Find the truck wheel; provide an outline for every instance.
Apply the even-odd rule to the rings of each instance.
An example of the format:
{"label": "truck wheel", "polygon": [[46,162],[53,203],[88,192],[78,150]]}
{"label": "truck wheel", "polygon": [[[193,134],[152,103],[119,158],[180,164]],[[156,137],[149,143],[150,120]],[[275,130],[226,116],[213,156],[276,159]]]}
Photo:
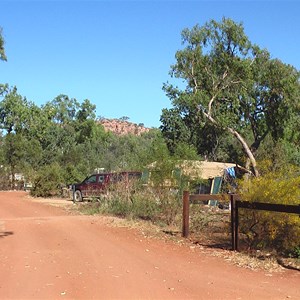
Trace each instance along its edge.
{"label": "truck wheel", "polygon": [[77,202],[81,202],[83,198],[82,197],[81,191],[77,190],[76,190],[74,194],[74,201]]}

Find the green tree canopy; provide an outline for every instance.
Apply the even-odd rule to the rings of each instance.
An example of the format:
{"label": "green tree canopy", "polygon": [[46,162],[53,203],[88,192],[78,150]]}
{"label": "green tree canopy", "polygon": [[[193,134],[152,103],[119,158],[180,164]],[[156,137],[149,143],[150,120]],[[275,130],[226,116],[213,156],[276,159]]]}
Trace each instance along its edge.
{"label": "green tree canopy", "polygon": [[[299,73],[294,67],[285,64],[277,59],[271,59],[267,50],[260,49],[257,45],[251,43],[245,34],[243,26],[230,19],[223,18],[221,22],[210,21],[201,27],[197,25],[191,29],[185,29],[182,33],[182,42],[185,48],[176,52],[176,62],[171,68],[171,77],[183,79],[186,86],[184,90],[178,88],[170,84],[165,84],[164,89],[172,104],[180,117],[184,120],[197,120],[199,128],[208,122],[217,130],[230,133],[240,143],[247,158],[246,168],[252,165],[255,174],[258,175],[257,165],[255,155],[260,144],[269,133],[275,140],[283,137],[285,125],[289,120],[299,100]],[[167,115],[165,111],[162,119],[163,123],[162,127],[163,131],[168,125],[165,121]],[[185,125],[183,133],[187,132]],[[188,128],[190,123],[185,122]]]}
{"label": "green tree canopy", "polygon": [[26,122],[30,117],[30,112],[29,108],[30,104],[27,100],[18,93],[16,87],[12,88],[13,89],[8,90],[3,99],[0,103],[0,128],[8,132],[9,133],[13,132],[17,133],[24,129]]}
{"label": "green tree canopy", "polygon": [[[31,181],[34,186],[34,194],[39,195],[50,195],[59,192],[61,184],[69,184],[81,180],[95,170],[95,168],[104,167],[107,171],[128,170],[142,170],[144,166],[154,161],[149,149],[154,146],[156,137],[161,133],[157,130],[145,133],[140,136],[129,135],[123,136],[118,136],[104,130],[104,128],[96,118],[96,106],[86,99],[81,103],[75,99],[63,94],[59,95],[52,100],[39,107],[18,93],[17,88],[0,84],[0,146],[1,176],[14,187],[15,173],[21,173],[26,176],[26,180]],[[6,60],[4,49],[4,42],[1,29],[0,30],[0,60]],[[180,151],[193,155],[193,149],[182,147]],[[128,121],[129,117],[121,117],[123,121]],[[163,140],[161,146],[165,146]]]}
{"label": "green tree canopy", "polygon": [[0,28],[0,59],[6,61],[7,59],[5,52],[4,45],[3,31],[1,27]]}

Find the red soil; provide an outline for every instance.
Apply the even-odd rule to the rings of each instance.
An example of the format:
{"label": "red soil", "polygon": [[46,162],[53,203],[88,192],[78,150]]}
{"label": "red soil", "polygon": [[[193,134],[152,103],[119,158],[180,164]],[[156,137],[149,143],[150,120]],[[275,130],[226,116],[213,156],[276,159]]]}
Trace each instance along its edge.
{"label": "red soil", "polygon": [[76,215],[67,213],[64,209],[32,201],[25,192],[0,192],[0,299],[300,299],[300,272],[290,270],[285,272],[268,274],[263,271],[253,271],[228,264],[222,258],[208,256],[196,250],[192,251],[189,247],[178,245],[170,241],[145,238],[139,231],[127,228],[113,227],[106,224],[101,217]]}

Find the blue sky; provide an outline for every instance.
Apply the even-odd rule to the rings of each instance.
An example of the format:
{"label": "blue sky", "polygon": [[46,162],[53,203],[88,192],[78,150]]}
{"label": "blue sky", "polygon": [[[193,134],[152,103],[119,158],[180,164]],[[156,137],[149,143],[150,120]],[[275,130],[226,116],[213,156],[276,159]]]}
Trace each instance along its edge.
{"label": "blue sky", "polygon": [[170,65],[175,62],[175,52],[181,48],[181,31],[186,27],[190,28],[197,24],[201,25],[212,19],[220,21],[224,16],[243,23],[246,33],[251,41],[269,50],[273,58],[277,58],[300,69],[300,1],[151,1],[104,1],[72,0],[32,1],[0,0],[1,4],[0,26],[3,31],[8,62],[0,62],[0,82],[17,86],[19,93],[39,106],[54,99],[58,94],[65,94],[81,102],[86,99],[97,105],[97,116],[112,118],[129,117],[130,122],[143,123],[148,127],[158,127],[162,108],[170,108],[170,102],[162,90],[163,82],[172,81],[169,75]]}

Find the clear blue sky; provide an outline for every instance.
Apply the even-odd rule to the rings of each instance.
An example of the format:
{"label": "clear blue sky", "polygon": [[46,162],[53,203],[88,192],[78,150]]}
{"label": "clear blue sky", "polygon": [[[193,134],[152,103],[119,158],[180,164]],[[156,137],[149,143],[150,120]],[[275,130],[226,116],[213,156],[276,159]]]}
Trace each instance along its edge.
{"label": "clear blue sky", "polygon": [[163,82],[171,81],[169,74],[170,65],[175,62],[174,56],[177,50],[181,48],[181,31],[185,28],[203,24],[211,19],[220,21],[223,16],[231,18],[238,22],[243,22],[246,33],[251,41],[270,51],[273,58],[277,58],[300,69],[300,2],[296,1],[116,1],[58,1],[29,1],[1,0],[1,10],[0,25],[3,29],[6,53],[8,58],[8,62],[0,62],[0,82],[17,86],[19,93],[40,106],[60,94],[65,94],[81,102],[86,99],[97,105],[97,116],[112,118],[129,117],[130,122],[143,123],[148,127],[158,127],[162,108],[170,107],[170,102],[162,90]]}

